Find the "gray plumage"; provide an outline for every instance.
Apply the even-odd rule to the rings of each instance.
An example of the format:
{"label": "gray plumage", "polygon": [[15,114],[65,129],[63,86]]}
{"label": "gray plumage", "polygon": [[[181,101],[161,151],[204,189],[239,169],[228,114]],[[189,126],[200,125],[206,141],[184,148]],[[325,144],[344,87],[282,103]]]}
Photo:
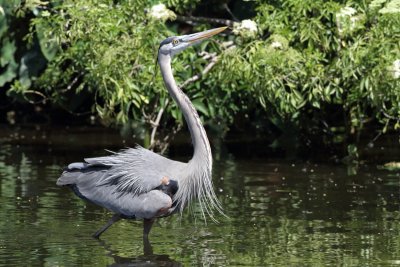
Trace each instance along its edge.
{"label": "gray plumage", "polygon": [[193,199],[198,199],[203,217],[207,214],[214,218],[212,213],[216,210],[222,213],[222,209],[214,192],[211,179],[212,167],[212,159],[210,146],[205,130],[195,109],[189,99],[176,84],[172,74],[171,63],[172,56],[186,48],[222,31],[227,27],[223,27],[199,33],[177,37],[170,37],[161,42],[158,55],[158,60],[165,84],[171,96],[181,109],[189,128],[192,139],[194,150],[194,156],[188,163],[184,163],[168,159],[142,147],[129,148],[105,157],[87,158],[85,162],[69,164],[56,183],[60,186],[69,186],[80,197],[110,210],[115,213],[112,219],[94,235],[98,238],[106,229],[121,218],[144,219],[144,236],[147,236],[155,218],[168,216],[177,211],[181,212]]}

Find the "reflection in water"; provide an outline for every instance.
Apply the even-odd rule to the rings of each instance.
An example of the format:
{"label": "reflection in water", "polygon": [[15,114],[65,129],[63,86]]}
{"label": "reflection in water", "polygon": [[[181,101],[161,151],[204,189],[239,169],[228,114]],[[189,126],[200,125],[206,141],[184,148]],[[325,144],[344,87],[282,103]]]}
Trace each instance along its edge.
{"label": "reflection in water", "polygon": [[[124,221],[119,223],[102,236],[104,242],[91,238],[92,231],[100,226],[111,215],[104,210],[83,202],[66,190],[56,187],[55,182],[65,164],[82,158],[81,144],[72,138],[59,145],[0,145],[0,266],[18,265],[23,266],[156,266],[238,265],[251,266],[280,265],[336,265],[359,266],[393,265],[400,263],[400,198],[399,173],[378,170],[373,166],[361,166],[356,175],[349,175],[345,167],[311,163],[274,161],[265,159],[251,160],[234,160],[230,155],[222,156],[215,162],[214,183],[229,219],[219,218],[220,224],[210,222],[206,225],[196,220],[187,211],[180,220],[180,215],[158,221],[150,236],[155,254],[147,248],[143,251],[141,223]],[[92,152],[97,155],[96,146]]]}
{"label": "reflection in water", "polygon": [[144,254],[140,256],[134,257],[127,257],[119,256],[117,251],[113,250],[104,240],[98,239],[99,244],[104,247],[105,251],[107,251],[107,255],[114,259],[115,262],[107,266],[118,267],[141,266],[158,266],[175,267],[179,267],[184,266],[178,262],[173,260],[167,255],[157,255],[153,254],[151,245],[148,239],[143,241],[144,250]]}

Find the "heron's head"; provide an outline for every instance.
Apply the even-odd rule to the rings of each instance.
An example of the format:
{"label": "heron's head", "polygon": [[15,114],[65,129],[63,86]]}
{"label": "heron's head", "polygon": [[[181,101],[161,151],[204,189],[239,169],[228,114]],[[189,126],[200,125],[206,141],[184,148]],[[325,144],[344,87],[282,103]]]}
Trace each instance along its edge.
{"label": "heron's head", "polygon": [[191,46],[199,43],[204,40],[209,38],[225,30],[228,27],[221,27],[197,33],[186,35],[169,37],[164,40],[160,43],[159,52],[163,54],[172,56],[178,53]]}

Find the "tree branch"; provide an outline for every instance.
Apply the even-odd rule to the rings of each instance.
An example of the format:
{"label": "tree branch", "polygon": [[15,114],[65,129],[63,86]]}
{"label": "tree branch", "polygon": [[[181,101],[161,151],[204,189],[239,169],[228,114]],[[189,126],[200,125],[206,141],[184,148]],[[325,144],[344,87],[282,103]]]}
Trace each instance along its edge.
{"label": "tree branch", "polygon": [[166,99],[164,106],[162,106],[158,112],[156,119],[152,124],[153,129],[152,130],[150,141],[150,148],[154,148],[155,142],[155,136],[160,122],[165,109],[169,103],[169,99]]}
{"label": "tree branch", "polygon": [[160,144],[161,150],[161,154],[163,154],[167,149],[172,138],[181,130],[182,126],[183,125],[175,125],[172,129],[172,131],[168,134],[167,134],[163,140],[163,144],[161,146]]}
{"label": "tree branch", "polygon": [[194,82],[198,80],[204,75],[208,73],[217,62],[218,58],[215,53],[211,54],[208,54],[208,53],[203,57],[206,58],[210,58],[210,61],[204,68],[201,72],[193,76],[182,83],[179,87],[182,88],[188,85],[189,84]]}
{"label": "tree branch", "polygon": [[195,24],[197,22],[202,23],[221,24],[229,26],[233,26],[234,22],[233,20],[224,19],[216,18],[199,17],[189,16],[184,16],[178,15],[177,18],[178,21],[181,21],[187,23],[191,25]]}
{"label": "tree branch", "polygon": [[227,3],[225,3],[222,5],[225,9],[235,21],[239,21],[239,20],[233,13],[229,7]]}
{"label": "tree branch", "polygon": [[72,88],[84,74],[85,73],[81,72],[79,74],[75,76],[73,80],[71,81],[67,87],[67,88],[60,90],[61,93],[64,93],[72,89]]}

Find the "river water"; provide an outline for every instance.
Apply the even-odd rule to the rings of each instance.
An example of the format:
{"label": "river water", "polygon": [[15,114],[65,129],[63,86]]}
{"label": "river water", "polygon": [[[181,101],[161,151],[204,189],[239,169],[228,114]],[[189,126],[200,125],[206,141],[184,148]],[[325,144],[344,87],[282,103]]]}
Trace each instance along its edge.
{"label": "river water", "polygon": [[400,173],[381,170],[374,165],[359,165],[356,170],[345,165],[312,161],[236,157],[228,153],[217,156],[214,163],[213,178],[217,194],[228,217],[218,216],[219,224],[208,221],[206,225],[201,219],[187,211],[182,215],[158,220],[152,230],[150,237],[153,253],[143,250],[141,222],[123,220],[112,226],[98,241],[90,236],[110,218],[110,212],[81,200],[66,188],[56,187],[55,182],[66,164],[89,156],[105,155],[104,148],[117,149],[127,145],[118,134],[111,134],[103,130],[79,129],[59,129],[45,130],[35,128],[3,131],[0,135],[0,266],[330,266],[400,266]]}

